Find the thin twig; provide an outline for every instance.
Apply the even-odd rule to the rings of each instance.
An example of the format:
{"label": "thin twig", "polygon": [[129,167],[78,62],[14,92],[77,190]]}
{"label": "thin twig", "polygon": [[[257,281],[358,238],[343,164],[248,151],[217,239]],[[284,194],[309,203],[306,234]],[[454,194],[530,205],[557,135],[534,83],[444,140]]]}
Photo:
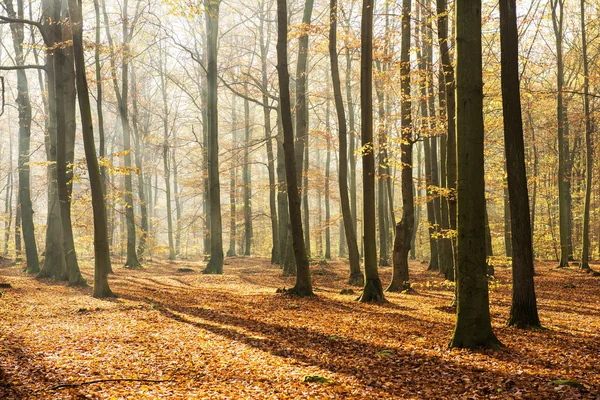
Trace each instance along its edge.
{"label": "thin twig", "polygon": [[61,384],[42,389],[42,391],[48,391],[55,390],[63,388],[76,387],[93,384],[99,383],[110,382],[144,382],[155,383],[170,382],[174,380],[172,379],[160,380],[148,379],[124,378],[116,378],[112,379],[102,379],[90,381],[87,381],[79,383],[65,384]]}

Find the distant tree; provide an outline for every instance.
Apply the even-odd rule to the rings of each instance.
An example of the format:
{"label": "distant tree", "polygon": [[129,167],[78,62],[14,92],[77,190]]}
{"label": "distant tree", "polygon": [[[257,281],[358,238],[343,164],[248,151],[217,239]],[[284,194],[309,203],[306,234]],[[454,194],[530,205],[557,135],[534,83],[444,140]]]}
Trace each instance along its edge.
{"label": "distant tree", "polygon": [[457,278],[457,314],[455,330],[449,346],[456,348],[497,347],[501,345],[492,330],[489,306],[488,284],[486,270],[485,223],[484,142],[483,105],[482,59],[481,0],[456,0],[457,65],[456,74],[456,122],[458,173],[458,212],[457,225],[458,229],[456,274]]}

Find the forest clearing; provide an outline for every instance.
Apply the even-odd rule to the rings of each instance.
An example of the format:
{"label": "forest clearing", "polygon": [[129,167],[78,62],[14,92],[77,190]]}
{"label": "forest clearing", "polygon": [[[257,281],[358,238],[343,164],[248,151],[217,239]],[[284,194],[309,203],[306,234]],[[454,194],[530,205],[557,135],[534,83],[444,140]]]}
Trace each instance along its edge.
{"label": "forest clearing", "polygon": [[[269,264],[268,259],[237,257],[226,259],[225,275],[201,275],[201,263],[177,262],[149,262],[143,270],[116,269],[110,285],[120,298],[104,300],[91,298],[89,288],[66,287],[25,276],[17,267],[1,267],[0,281],[11,283],[12,289],[3,289],[1,314],[3,323],[0,349],[5,356],[0,359],[0,398],[14,399],[45,398],[62,399],[227,398],[231,399],[322,398],[382,399],[401,398],[462,398],[597,399],[600,394],[600,293],[599,278],[591,279],[578,269],[556,270],[554,263],[537,263],[536,283],[539,312],[544,329],[522,330],[505,326],[510,308],[509,268],[496,267],[496,279],[490,282],[490,306],[494,330],[506,347],[499,350],[468,351],[447,349],[455,321],[452,299],[453,285],[434,273],[426,271],[427,264],[412,263],[414,294],[388,294],[386,304],[365,304],[355,301],[358,294],[339,294],[346,286],[346,265],[338,261],[311,266],[316,296],[304,298],[275,293],[277,288],[293,286],[293,277],[282,278],[280,268]],[[156,382],[86,382],[121,378],[162,381]],[[83,276],[92,278],[92,264],[82,261]],[[390,268],[381,268],[383,281],[390,281]],[[312,376],[327,382],[303,382]],[[60,384],[75,385],[56,389]]]}

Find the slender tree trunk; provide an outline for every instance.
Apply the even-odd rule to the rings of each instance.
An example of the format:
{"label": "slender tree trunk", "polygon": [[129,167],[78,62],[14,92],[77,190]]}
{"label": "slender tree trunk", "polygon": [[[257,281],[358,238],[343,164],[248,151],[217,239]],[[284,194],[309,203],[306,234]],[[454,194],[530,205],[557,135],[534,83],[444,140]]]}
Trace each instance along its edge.
{"label": "slender tree trunk", "polygon": [[[122,6],[122,21],[123,51],[124,55],[121,67],[121,89],[119,89],[116,74],[116,67],[114,50],[111,50],[111,65],[113,85],[117,99],[117,103],[122,126],[124,155],[124,168],[126,169],[123,200],[125,207],[125,214],[127,233],[127,257],[124,267],[129,268],[142,268],[138,259],[136,249],[136,235],[135,216],[133,198],[133,194],[131,150],[131,137],[128,112],[129,70],[128,50],[131,37],[131,33],[129,29],[128,8],[128,0],[125,0]],[[109,27],[108,15],[106,7],[105,0],[103,0],[102,5],[107,38],[111,49],[115,49]]]}
{"label": "slender tree trunk", "polygon": [[[358,231],[357,206],[356,163],[355,148],[355,139],[356,135],[355,120],[355,112],[352,93],[351,77],[352,75],[352,58],[347,46],[346,48],[346,70],[345,87],[346,99],[348,110],[348,141],[347,158],[350,166],[349,181],[349,194],[350,210],[352,221],[350,228],[354,230],[354,236],[358,238],[357,229]],[[359,267],[353,272],[355,274],[360,271],[360,258],[355,265]],[[355,279],[359,279],[362,285],[362,272],[360,278],[356,275]],[[336,104],[336,109],[339,107]],[[335,91],[335,83],[334,88]]]}
{"label": "slender tree trunk", "polygon": [[182,213],[178,177],[178,165],[176,156],[177,142],[176,129],[173,129],[172,138],[172,145],[170,150],[171,156],[171,166],[173,173],[173,190],[175,205],[175,210],[176,214],[175,217],[176,221],[175,234],[175,255],[179,256],[181,251],[181,247]]}
{"label": "slender tree trunk", "polygon": [[559,194],[558,198],[559,206],[560,257],[559,268],[568,267],[569,256],[568,235],[568,212],[566,178],[566,165],[568,161],[565,158],[565,139],[564,135],[565,125],[563,97],[564,75],[563,50],[563,10],[564,0],[551,0],[552,14],[552,19],[556,42],[557,58],[557,125],[559,154],[558,173],[558,184]]}
{"label": "slender tree trunk", "polygon": [[410,46],[411,24],[410,20],[411,0],[403,0],[402,7],[402,23],[401,64],[400,70],[402,99],[401,106],[401,129],[402,141],[401,145],[402,185],[402,197],[403,213],[401,221],[396,226],[393,254],[393,269],[392,280],[386,291],[401,291],[410,289],[408,262],[408,256],[414,231],[415,220],[414,205],[412,155],[413,140],[412,133],[412,124],[410,86]]}
{"label": "slender tree trunk", "polygon": [[581,10],[582,48],[584,83],[584,110],[585,132],[586,156],[586,179],[584,205],[582,244],[581,263],[580,268],[589,270],[590,246],[589,231],[591,192],[592,194],[593,164],[592,127],[592,122],[590,117],[589,90],[589,62],[587,54],[587,41],[586,34],[585,11],[586,4],[585,0],[580,0],[580,6]]}
{"label": "slender tree trunk", "polygon": [[207,41],[207,82],[208,88],[207,109],[209,156],[208,160],[209,176],[210,210],[210,216],[211,224],[210,229],[211,251],[210,260],[203,272],[204,273],[223,274],[223,268],[222,227],[219,172],[218,121],[217,94],[218,88],[217,79],[217,65],[219,8],[220,0],[205,0],[205,10]]}
{"label": "slender tree trunk", "polygon": [[457,211],[456,204],[456,183],[457,179],[456,170],[456,138],[455,115],[456,104],[454,93],[455,89],[454,70],[449,51],[448,19],[447,0],[436,0],[438,20],[438,40],[440,48],[440,53],[444,78],[446,83],[445,88],[446,97],[445,99],[447,120],[446,157],[446,186],[449,193],[446,199],[448,206],[449,231],[446,233],[451,239],[449,248],[452,249],[452,259],[446,259],[447,264],[441,267],[446,273],[446,279],[454,281],[454,270],[456,250],[455,240]]}
{"label": "slender tree trunk", "polygon": [[373,12],[374,4],[373,0],[363,0],[361,24],[361,130],[363,152],[362,156],[363,166],[363,232],[365,273],[363,294],[358,299],[362,302],[385,302],[382,285],[379,276],[377,262],[375,204],[375,160],[374,149],[372,104],[373,78],[373,57],[372,53],[373,47]]}
{"label": "slender tree trunk", "polygon": [[260,24],[259,28],[260,32],[261,68],[262,98],[264,119],[265,141],[267,156],[267,165],[269,180],[269,201],[272,237],[271,264],[277,264],[281,263],[280,240],[277,207],[277,186],[275,174],[275,162],[274,160],[271,127],[271,110],[269,106],[268,79],[267,62],[269,51],[269,46],[271,39],[271,24],[268,23],[265,31],[265,22],[268,18],[270,9],[265,10],[265,1],[262,0],[260,4]]}
{"label": "slender tree trunk", "polygon": [[[505,257],[512,257],[513,250],[512,252],[511,227],[511,209],[510,204],[508,183],[505,182],[503,198],[504,210],[504,231],[505,253]],[[506,166],[507,171],[509,166]]]}
{"label": "slender tree trunk", "polygon": [[294,255],[297,269],[295,286],[289,292],[301,296],[308,296],[313,295],[309,264],[305,246],[302,225],[300,201],[300,194],[298,188],[299,178],[297,161],[294,146],[293,130],[289,84],[290,80],[287,61],[287,0],[277,0],[277,24],[278,28],[277,51],[277,68],[279,79],[281,118],[284,138],[283,144],[285,160],[290,219],[291,223],[291,241],[293,245]]}
{"label": "slender tree trunk", "polygon": [[327,149],[325,169],[325,194],[324,192],[325,200],[325,221],[326,225],[325,232],[325,259],[331,259],[331,231],[330,194],[330,175],[331,153],[331,142],[330,111],[330,101],[328,98],[326,110],[326,145]]}
{"label": "slender tree trunk", "polygon": [[226,254],[229,257],[236,256],[236,237],[237,233],[236,226],[236,213],[237,181],[237,167],[236,163],[238,147],[237,130],[237,122],[236,97],[235,93],[232,98],[232,118],[231,122],[232,142],[232,153],[230,169],[230,235],[229,248]]}
{"label": "slender tree trunk", "polygon": [[[40,270],[33,218],[33,209],[30,192],[30,169],[29,165],[30,157],[31,115],[31,105],[29,97],[28,83],[25,70],[17,70],[17,86],[18,90],[17,101],[19,116],[19,159],[18,163],[19,179],[19,199],[21,211],[21,223],[26,255],[26,261],[25,272],[30,274],[39,272]],[[12,23],[10,27],[12,35],[15,54],[16,65],[24,65],[23,45],[24,37],[22,24]],[[17,4],[18,10],[16,14],[13,8],[12,0],[4,0],[5,7],[9,18],[23,18],[23,0],[18,0]]]}
{"label": "slender tree trunk", "polygon": [[278,187],[277,198],[279,213],[278,225],[280,238],[279,241],[280,246],[279,251],[281,258],[281,264],[284,276],[296,275],[295,262],[293,258],[292,243],[288,241],[290,234],[290,226],[289,209],[287,197],[287,185],[284,150],[283,145],[283,133],[280,115],[282,113],[278,107],[277,118],[277,128],[278,132],[277,139],[277,171]]}
{"label": "slender tree trunk", "polygon": [[251,187],[251,167],[249,157],[249,151],[251,135],[249,101],[245,98],[244,103],[245,140],[244,153],[243,182],[244,204],[244,226],[245,248],[244,255],[249,256],[251,255],[253,239],[252,216],[252,211],[251,198],[252,194]]}
{"label": "slender tree trunk", "polygon": [[481,5],[481,0],[456,0],[457,61],[456,90],[456,119],[458,170],[458,240],[456,277],[457,275],[457,317],[454,333],[449,345],[454,348],[495,348],[502,345],[492,331],[489,303],[484,230],[485,221],[484,142],[483,107]]}
{"label": "slender tree trunk", "polygon": [[[378,121],[377,134],[379,147],[379,151],[377,167],[377,206],[379,238],[379,266],[389,266],[388,259],[388,230],[386,226],[386,222],[388,214],[386,208],[387,202],[386,183],[387,161],[386,157],[387,139],[386,119],[385,110],[385,97],[383,91],[382,84],[379,80],[375,80],[375,88],[378,101]],[[385,73],[384,69],[380,67],[378,73]]]}
{"label": "slender tree trunk", "polygon": [[132,64],[131,68],[132,98],[132,120],[134,143],[136,149],[135,156],[135,161],[137,170],[138,188],[140,210],[141,222],[141,227],[140,237],[137,249],[137,254],[140,259],[144,259],[145,255],[148,250],[147,242],[149,234],[148,204],[145,191],[145,184],[143,164],[143,158],[145,143],[145,137],[147,134],[147,129],[144,129],[142,133],[139,127],[139,121],[140,115],[138,109],[138,89],[136,79],[135,70]]}
{"label": "slender tree trunk", "polygon": [[79,106],[82,124],[83,140],[90,182],[94,222],[94,245],[95,267],[93,297],[99,298],[115,296],[108,286],[108,274],[110,270],[110,256],[108,244],[108,236],[104,200],[101,183],[102,179],[95,150],[91,110],[86,76],[82,34],[82,5],[76,0],[69,0],[69,12],[72,23],[73,43],[73,48],[76,71],[76,78]]}

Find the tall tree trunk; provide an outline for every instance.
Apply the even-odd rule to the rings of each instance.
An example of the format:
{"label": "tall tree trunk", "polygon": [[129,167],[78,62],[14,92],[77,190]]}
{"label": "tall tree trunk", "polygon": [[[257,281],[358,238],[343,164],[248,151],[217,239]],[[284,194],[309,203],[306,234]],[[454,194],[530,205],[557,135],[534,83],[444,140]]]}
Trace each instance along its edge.
{"label": "tall tree trunk", "polygon": [[[349,191],[350,195],[349,199],[352,224],[350,227],[354,232],[354,236],[358,238],[357,229],[358,231],[357,206],[356,163],[355,148],[355,140],[357,132],[355,126],[355,112],[352,93],[351,77],[352,75],[352,57],[347,45],[346,48],[346,68],[345,87],[346,101],[348,109],[348,141],[347,158],[350,166],[349,181]],[[360,259],[358,259],[355,270],[350,274],[355,273],[355,279],[360,280],[360,285],[362,285],[363,276],[361,272],[360,279],[357,274],[360,270]],[[339,107],[336,104],[336,109]],[[351,268],[353,266],[351,261]]]}
{"label": "tall tree trunk", "polygon": [[265,21],[268,20],[270,9],[265,10],[265,0],[262,0],[260,4],[260,24],[259,28],[260,32],[261,70],[262,97],[264,118],[265,142],[267,157],[267,165],[269,180],[269,200],[272,240],[271,263],[277,264],[281,263],[280,240],[277,207],[277,186],[275,174],[275,162],[274,160],[271,127],[271,109],[269,106],[268,79],[267,62],[269,51],[269,47],[271,40],[271,24],[268,22],[265,33]]}
{"label": "tall tree trunk", "polygon": [[[128,8],[128,0],[125,0],[122,6],[123,59],[121,67],[121,89],[119,89],[116,73],[116,67],[114,50],[111,50],[111,65],[113,85],[117,99],[117,103],[122,127],[124,155],[124,168],[126,169],[124,191],[123,199],[125,207],[125,214],[127,233],[127,255],[124,267],[129,268],[140,268],[141,266],[137,256],[136,247],[136,235],[135,216],[133,198],[132,170],[131,151],[131,135],[129,123],[128,106],[129,82],[129,68],[128,51],[132,33],[129,29]],[[108,15],[106,7],[105,0],[103,0],[102,5],[107,38],[111,49],[115,49],[109,27]]]}
{"label": "tall tree trunk", "polygon": [[373,57],[372,53],[373,47],[373,10],[374,4],[373,0],[363,0],[361,25],[361,131],[363,152],[362,156],[363,166],[363,227],[364,259],[365,267],[364,290],[358,301],[365,302],[386,302],[378,270],[377,259],[375,213],[375,160],[374,149],[372,105],[373,83]]}
{"label": "tall tree trunk", "polygon": [[206,78],[208,87],[207,106],[208,138],[208,155],[210,206],[210,245],[211,251],[210,260],[202,273],[223,274],[223,259],[221,205],[220,200],[219,160],[218,159],[219,152],[218,141],[218,112],[217,103],[218,99],[217,66],[219,8],[220,0],[205,0],[204,4],[205,8],[207,43],[207,69]]}
{"label": "tall tree trunk", "polygon": [[[388,215],[387,210],[387,197],[386,188],[387,180],[386,176],[387,168],[387,156],[386,158],[387,138],[386,120],[385,109],[385,96],[383,92],[382,84],[378,78],[375,82],[375,88],[378,101],[378,122],[377,133],[379,148],[377,167],[377,206],[379,238],[379,266],[389,266],[388,259],[388,231],[386,224]],[[384,69],[380,67],[380,63],[377,62],[379,73],[385,73]]]}
{"label": "tall tree trunk", "polygon": [[566,165],[568,161],[565,158],[565,141],[564,133],[565,125],[563,97],[564,75],[563,50],[563,12],[564,0],[551,0],[552,15],[552,19],[555,36],[557,55],[557,115],[558,151],[559,161],[558,165],[559,215],[560,251],[560,260],[559,267],[568,267],[569,256],[568,235],[568,212],[566,178]]}
{"label": "tall tree trunk", "polygon": [[302,225],[300,201],[300,194],[298,188],[299,178],[297,161],[295,155],[289,84],[290,80],[287,61],[287,0],[277,0],[277,24],[278,28],[277,51],[277,68],[279,80],[281,119],[284,137],[283,144],[285,159],[288,198],[291,227],[291,235],[297,272],[295,286],[289,292],[301,296],[308,296],[313,295],[309,264],[305,246]]}
{"label": "tall tree trunk", "polygon": [[457,279],[457,315],[454,333],[449,346],[455,348],[475,348],[480,347],[495,348],[501,345],[492,330],[489,303],[484,229],[485,223],[484,139],[483,108],[481,5],[481,0],[456,0],[457,61],[456,90],[456,120],[458,171],[458,238],[456,275]]}
{"label": "tall tree trunk", "polygon": [[[71,218],[71,190],[72,170],[69,172],[69,164],[73,163],[74,158],[75,114],[75,104],[73,58],[69,48],[56,48],[54,52],[55,95],[57,128],[57,151],[56,155],[58,195],[63,236],[63,241],[69,285],[87,285],[86,281],[82,276],[79,268],[75,249],[72,223]],[[61,42],[71,40],[70,24],[66,23],[66,10],[61,10],[61,19],[64,23],[51,25],[56,38],[61,38]]]}
{"label": "tall tree trunk", "polygon": [[101,176],[95,149],[91,110],[86,76],[82,34],[82,4],[76,0],[69,0],[69,12],[72,23],[73,45],[74,58],[76,69],[76,79],[78,94],[79,108],[81,117],[84,147],[90,181],[94,222],[94,247],[95,265],[93,297],[99,298],[115,296],[108,286],[108,274],[110,270],[110,256],[108,244],[108,236],[104,200],[101,183]]}
{"label": "tall tree trunk", "polygon": [[[503,197],[504,211],[504,231],[505,253],[505,257],[512,257],[513,252],[512,249],[512,244],[511,235],[512,237],[511,228],[511,208],[510,204],[508,183],[505,182]],[[506,166],[507,171],[509,166]]]}
{"label": "tall tree trunk", "polygon": [[244,154],[243,179],[244,207],[244,227],[245,247],[244,255],[249,256],[251,255],[253,239],[252,218],[252,211],[251,198],[252,194],[251,187],[251,167],[249,157],[249,151],[251,135],[249,101],[244,98],[244,121],[245,125]]}
{"label": "tall tree trunk", "polygon": [[403,212],[402,219],[396,226],[393,254],[393,268],[392,281],[386,290],[391,291],[402,291],[410,288],[408,262],[408,256],[414,231],[415,218],[414,209],[412,154],[413,141],[412,132],[411,98],[410,93],[411,84],[410,79],[410,57],[409,53],[410,47],[411,25],[410,21],[411,5],[411,0],[403,0],[402,7],[402,19],[401,64],[400,70],[402,99],[401,106],[401,133],[402,141],[401,145],[402,185],[402,198]]}
{"label": "tall tree trunk", "polygon": [[277,116],[277,128],[278,132],[277,137],[277,171],[278,187],[277,198],[279,213],[278,227],[279,229],[279,252],[281,256],[281,264],[284,276],[296,275],[295,262],[293,258],[292,243],[288,241],[290,228],[289,207],[287,197],[287,184],[285,162],[285,157],[283,145],[283,133],[281,120],[280,116],[282,111],[278,107]]}
{"label": "tall tree trunk", "polygon": [[[448,271],[450,264],[454,265],[454,261],[452,249],[452,243],[449,234],[450,225],[449,224],[449,209],[447,196],[441,196],[440,207],[440,236],[438,252],[439,260],[439,269],[441,274],[448,277]],[[443,189],[447,188],[447,133],[449,128],[441,132],[440,139],[440,187]],[[441,125],[452,122],[448,118],[446,107],[446,83],[442,72],[438,78],[438,87],[440,116],[439,117]]]}
{"label": "tall tree trunk", "polygon": [[587,39],[586,34],[585,11],[586,4],[585,0],[580,0],[582,39],[582,48],[584,83],[583,92],[584,90],[584,110],[585,132],[586,156],[586,179],[584,205],[582,244],[581,263],[580,268],[585,269],[590,269],[589,263],[590,253],[589,225],[590,215],[590,206],[592,189],[593,163],[592,128],[592,122],[590,116],[589,91],[589,61],[587,55]]}
{"label": "tall tree trunk", "polygon": [[175,204],[175,218],[176,222],[175,231],[175,255],[179,257],[181,250],[182,212],[180,196],[178,176],[178,165],[176,156],[177,142],[176,129],[173,129],[172,136],[172,145],[170,150],[171,156],[171,166],[173,173],[173,192]]}
{"label": "tall tree trunk", "polygon": [[325,194],[324,192],[325,200],[325,221],[326,225],[325,232],[325,259],[331,259],[331,233],[330,194],[330,175],[331,153],[331,142],[330,111],[330,99],[328,98],[326,109],[326,145],[327,149],[325,169]]}
{"label": "tall tree trunk", "polygon": [[[95,49],[94,53],[96,85],[97,89],[96,96],[98,127],[99,151],[99,158],[102,160],[106,155],[105,133],[104,128],[103,103],[103,87],[101,70],[100,57],[101,35],[101,18],[99,2],[98,0],[94,0],[95,20],[96,25],[95,30]],[[107,175],[106,166],[101,165],[100,170],[102,178],[102,190],[105,197],[107,194],[107,185],[106,185],[108,177]]]}
{"label": "tall tree trunk", "polygon": [[138,91],[136,79],[135,70],[132,63],[131,70],[131,79],[133,95],[132,96],[132,121],[134,141],[136,150],[135,155],[135,160],[137,171],[139,200],[141,221],[141,227],[140,237],[137,249],[137,254],[140,259],[144,258],[148,249],[147,243],[149,231],[148,204],[145,191],[145,184],[143,164],[143,158],[145,143],[145,138],[147,134],[147,127],[141,132],[139,125],[138,97]]}
{"label": "tall tree trunk", "polygon": [[[26,261],[25,272],[30,274],[40,272],[33,218],[33,209],[30,192],[30,169],[29,165],[30,157],[31,115],[31,107],[26,70],[17,70],[17,86],[18,90],[17,101],[19,116],[19,156],[18,160],[19,182],[19,202],[21,210],[21,223],[26,255]],[[23,52],[24,32],[22,24],[14,23],[10,24],[15,54],[16,65],[24,65],[24,56]],[[9,18],[23,18],[23,0],[18,0],[17,4],[18,12],[14,11],[12,0],[3,0]]]}
{"label": "tall tree trunk", "polygon": [[534,272],[526,169],[519,82],[518,34],[517,21],[516,0],[500,0],[501,65],[501,79],[503,106],[503,115],[508,187],[510,199],[511,233],[512,247],[512,265],[513,285],[511,310],[508,325],[512,325],[518,328],[539,327],[540,323],[537,310],[534,282]]}
{"label": "tall tree trunk", "polygon": [[236,248],[236,237],[237,233],[236,226],[236,213],[237,181],[237,167],[236,163],[238,147],[237,130],[237,121],[236,98],[235,93],[232,98],[232,118],[231,122],[232,142],[232,153],[230,169],[230,223],[229,248],[226,254],[229,258],[237,255]]}
{"label": "tall tree trunk", "polygon": [[[56,116],[57,104],[55,100],[55,93],[56,89],[54,63],[55,52],[46,50],[46,67],[48,107],[47,130],[48,134],[44,137],[48,164],[47,170],[48,182],[48,196],[47,223],[45,243],[45,256],[42,268],[36,278],[51,278],[55,280],[68,281],[64,248],[63,233],[58,194],[56,157],[57,151],[57,125]],[[42,27],[44,31],[48,48],[53,48],[55,43],[61,39],[55,37],[56,31],[50,22],[60,18],[60,8],[55,8],[61,4],[55,4],[55,0],[45,0],[42,4]]]}
{"label": "tall tree trunk", "polygon": [[454,281],[454,270],[456,250],[455,240],[457,211],[456,204],[456,184],[457,178],[456,159],[456,138],[455,115],[456,105],[454,93],[455,89],[454,70],[449,51],[448,19],[447,0],[436,0],[438,20],[438,40],[440,48],[440,53],[444,78],[446,83],[445,88],[446,97],[445,99],[447,120],[446,157],[446,186],[449,193],[446,199],[448,206],[449,232],[446,233],[451,239],[449,248],[452,249],[452,260],[445,257],[448,264],[440,267],[446,272],[446,279]]}
{"label": "tall tree trunk", "polygon": [[160,80],[163,105],[162,121],[163,125],[163,144],[162,148],[164,175],[166,198],[166,214],[168,234],[169,253],[168,260],[174,260],[176,256],[174,243],[172,213],[171,190],[170,144],[169,117],[170,114],[165,76],[166,64],[166,55],[163,61],[162,47],[159,47]]}

